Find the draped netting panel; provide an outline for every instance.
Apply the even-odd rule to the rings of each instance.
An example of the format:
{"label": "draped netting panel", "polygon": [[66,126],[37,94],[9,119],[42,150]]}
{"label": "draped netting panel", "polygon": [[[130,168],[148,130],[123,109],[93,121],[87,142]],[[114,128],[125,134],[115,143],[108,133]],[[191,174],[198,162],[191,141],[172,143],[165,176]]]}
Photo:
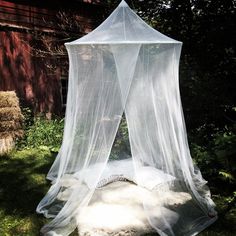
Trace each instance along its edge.
{"label": "draped netting panel", "polygon": [[[202,177],[200,172],[194,164],[190,155],[180,97],[178,75],[179,60],[182,43],[168,37],[153,29],[144,22],[122,1],[118,7],[103,24],[89,34],[73,42],[66,44],[69,57],[69,83],[63,142],[60,150],[47,176],[52,182],[52,186],[37,207],[37,212],[54,219],[42,228],[41,233],[48,236],[69,235],[78,225],[78,217],[89,203],[96,189],[119,179],[127,179],[146,189],[152,193],[152,199],[148,196],[143,196],[142,203],[151,226],[161,235],[195,235],[217,219],[206,182]],[[122,153],[115,161],[109,157],[122,116],[125,111],[129,132],[129,137],[131,148],[131,156]],[[179,206],[169,200],[168,195],[182,196]]]}
{"label": "draped netting panel", "polygon": [[[148,171],[150,176],[152,172],[156,171],[164,173],[167,180],[155,186],[156,196],[159,201],[156,205],[150,205],[150,199],[143,199],[144,208],[147,210],[150,222],[160,235],[191,235],[197,232],[216,219],[210,219],[209,214],[216,215],[213,209],[214,204],[210,198],[209,189],[205,186],[206,182],[202,177],[200,172],[194,165],[189,150],[180,97],[178,76],[179,58],[181,49],[181,45],[161,44],[146,44],[141,47],[130,91],[125,110],[129,130],[132,155],[134,161],[136,178],[137,183],[144,186],[146,180],[143,176],[143,172]],[[183,207],[179,208],[173,205],[161,196],[167,191],[172,192],[191,193],[191,198],[186,198]],[[161,212],[157,218],[156,212]]]}
{"label": "draped netting panel", "polygon": [[[70,60],[70,72],[68,98],[68,105],[66,113],[64,136],[63,143],[57,158],[49,172],[48,178],[52,180],[54,184],[39,205],[37,211],[43,213],[48,217],[56,217],[51,223],[42,230],[42,232],[47,232],[51,229],[63,235],[75,228],[76,223],[74,218],[81,207],[88,202],[97,184],[108,159],[111,149],[124,109],[124,101],[126,100],[138,55],[140,44],[122,46],[112,45],[99,45],[95,46],[87,45],[78,46],[68,49]],[[70,195],[67,202],[60,201],[66,193],[65,188]],[[92,166],[97,167],[87,176],[86,171]],[[121,58],[127,58],[127,55],[133,55],[128,62]]]}

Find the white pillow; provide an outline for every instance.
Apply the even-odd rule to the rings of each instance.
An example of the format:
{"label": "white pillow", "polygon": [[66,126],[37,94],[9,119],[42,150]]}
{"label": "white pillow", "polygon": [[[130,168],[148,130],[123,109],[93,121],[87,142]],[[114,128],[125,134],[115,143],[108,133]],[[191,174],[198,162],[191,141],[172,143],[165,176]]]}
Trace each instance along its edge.
{"label": "white pillow", "polygon": [[137,183],[141,186],[146,188],[150,190],[152,190],[158,186],[158,185],[167,184],[167,182],[174,181],[176,178],[173,176],[165,173],[161,170],[157,169],[153,167],[147,166],[143,166],[145,167],[139,167],[137,170]]}

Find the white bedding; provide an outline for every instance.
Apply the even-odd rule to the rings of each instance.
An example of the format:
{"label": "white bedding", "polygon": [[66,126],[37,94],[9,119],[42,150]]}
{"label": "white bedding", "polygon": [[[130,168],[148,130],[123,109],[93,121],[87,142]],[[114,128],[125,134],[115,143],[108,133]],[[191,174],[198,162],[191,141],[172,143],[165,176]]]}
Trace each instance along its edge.
{"label": "white bedding", "polygon": [[[150,190],[154,189],[158,186],[175,180],[175,177],[165,173],[163,171],[150,166],[146,166],[138,167],[135,174],[132,158],[116,161],[110,161],[107,165],[102,174],[98,183],[97,187],[101,187],[109,183],[120,180],[124,180],[126,179],[135,183]],[[95,178],[93,173],[101,169],[101,164],[97,164],[82,171],[78,172],[73,175],[77,180],[82,178],[89,188],[93,188],[94,178]]]}
{"label": "white bedding", "polygon": [[[157,196],[155,192],[151,192],[145,188],[138,186],[129,182],[122,182],[118,181],[107,185],[100,189],[96,190],[88,206],[84,208],[80,215],[77,216],[77,221],[79,236],[139,236],[154,232],[147,219],[146,214],[143,208],[143,202],[144,196],[149,198],[149,203],[154,206],[150,213],[162,227],[164,215],[173,224],[175,224],[179,217],[177,213],[171,210],[171,206],[174,208],[190,200],[192,198],[189,194],[182,192],[177,193],[169,191]],[[168,209],[162,206],[163,200],[169,206]]]}

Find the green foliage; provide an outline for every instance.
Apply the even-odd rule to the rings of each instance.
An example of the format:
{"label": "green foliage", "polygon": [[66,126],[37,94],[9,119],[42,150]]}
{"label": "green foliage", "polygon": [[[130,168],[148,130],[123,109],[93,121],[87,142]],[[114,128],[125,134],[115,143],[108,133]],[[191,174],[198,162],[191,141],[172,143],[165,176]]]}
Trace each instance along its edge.
{"label": "green foliage", "polygon": [[30,124],[29,126],[25,126],[25,136],[23,140],[22,140],[18,143],[18,147],[23,148],[27,147],[28,148],[38,148],[42,150],[50,150],[54,152],[58,151],[61,145],[63,133],[64,125],[64,119],[60,119],[54,118],[56,119],[49,120],[43,117],[37,117],[33,119],[33,123],[27,120],[26,124]]}
{"label": "green foliage", "polygon": [[21,109],[22,113],[24,117],[23,123],[24,129],[25,129],[30,126],[33,125],[34,121],[34,115],[32,111],[29,107],[24,107],[22,108]]}
{"label": "green foliage", "polygon": [[[232,130],[234,129],[232,128],[227,128],[223,131],[218,131],[210,136],[210,138],[208,134],[203,135],[203,131],[200,132],[198,137],[195,131],[194,136],[190,138],[191,142],[191,149],[192,155],[196,163],[200,168],[202,172],[204,177],[209,180],[210,184],[213,188],[213,190],[216,194],[219,190],[219,186],[221,186],[220,190],[224,189],[225,193],[231,194],[231,198],[233,196],[233,192],[236,187],[236,150],[236,134]],[[202,136],[201,143],[199,141]]]}
{"label": "green foliage", "polygon": [[226,180],[227,180],[232,183],[235,181],[235,177],[230,173],[224,172],[226,171],[219,171],[219,175],[220,175]]}
{"label": "green foliage", "polygon": [[123,156],[127,155],[131,155],[130,147],[128,130],[127,123],[125,117],[126,116],[123,116],[120,123],[118,131],[116,135],[115,141],[114,141],[110,156],[111,159],[117,159],[122,157]]}
{"label": "green foliage", "polygon": [[[235,127],[225,127],[224,130],[217,130],[213,133],[209,133],[208,127],[205,126],[198,129],[189,137],[192,156],[197,165],[199,166],[203,175],[208,181],[213,195],[213,199],[216,203],[220,218],[217,225],[213,225],[206,231],[199,235],[233,235],[236,229],[231,227],[236,223],[236,177],[235,179],[236,173],[236,135],[233,131]],[[230,231],[226,232],[227,227]],[[222,230],[224,226],[225,230]]]}

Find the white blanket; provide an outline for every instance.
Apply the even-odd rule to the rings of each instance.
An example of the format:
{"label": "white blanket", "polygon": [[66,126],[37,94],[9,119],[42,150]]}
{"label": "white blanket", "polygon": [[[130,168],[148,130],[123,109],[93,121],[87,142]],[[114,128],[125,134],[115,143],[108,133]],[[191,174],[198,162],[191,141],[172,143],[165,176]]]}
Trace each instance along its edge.
{"label": "white blanket", "polygon": [[[100,189],[96,190],[88,206],[84,208],[80,215],[77,218],[79,236],[140,236],[149,233],[154,232],[154,230],[150,225],[146,216],[146,214],[143,208],[143,199],[149,198],[149,204],[155,206],[153,209],[152,217],[155,217],[156,221],[160,223],[160,227],[162,227],[163,221],[163,215],[170,220],[174,225],[178,219],[178,215],[173,211],[171,210],[171,206],[175,207],[186,202],[192,198],[189,194],[182,192],[165,192],[158,196],[155,193],[143,188],[129,182],[122,182],[118,181],[107,185]],[[162,206],[163,201],[170,206],[168,209]]]}

